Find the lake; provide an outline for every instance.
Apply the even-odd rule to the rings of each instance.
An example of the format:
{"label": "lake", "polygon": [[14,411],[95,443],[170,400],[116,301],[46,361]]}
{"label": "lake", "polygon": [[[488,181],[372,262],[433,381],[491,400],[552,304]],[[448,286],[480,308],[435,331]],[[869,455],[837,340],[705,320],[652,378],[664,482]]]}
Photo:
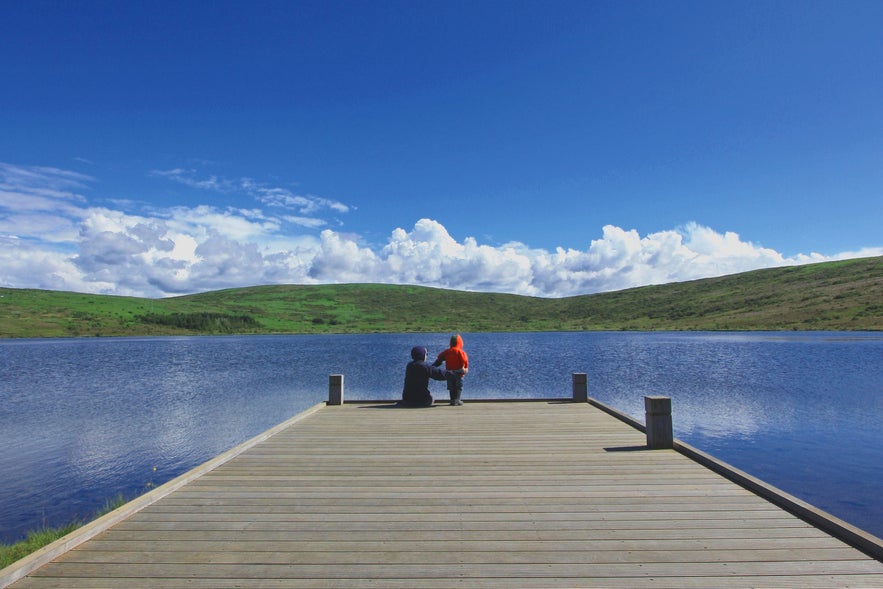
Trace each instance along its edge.
{"label": "lake", "polygon": [[[27,531],[90,516],[118,494],[130,498],[170,479],[327,398],[328,374],[345,374],[345,399],[399,399],[404,370],[412,345],[427,345],[432,356],[445,347],[450,334],[380,335],[180,337],[0,340],[0,543],[21,539]],[[636,333],[564,333],[463,334],[471,366],[462,398],[487,398],[570,397],[572,372],[587,372],[589,395],[643,421],[643,395],[670,395],[676,437],[882,538],[883,532],[883,333]],[[433,382],[433,395],[446,399],[444,382]]]}

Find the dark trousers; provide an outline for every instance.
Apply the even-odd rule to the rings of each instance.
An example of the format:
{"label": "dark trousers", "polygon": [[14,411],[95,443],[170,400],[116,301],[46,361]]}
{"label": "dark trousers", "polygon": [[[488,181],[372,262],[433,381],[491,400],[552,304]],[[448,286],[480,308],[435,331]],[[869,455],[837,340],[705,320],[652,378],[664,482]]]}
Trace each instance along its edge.
{"label": "dark trousers", "polygon": [[451,401],[460,399],[463,385],[463,375],[459,372],[449,372],[447,378],[447,388],[449,391]]}

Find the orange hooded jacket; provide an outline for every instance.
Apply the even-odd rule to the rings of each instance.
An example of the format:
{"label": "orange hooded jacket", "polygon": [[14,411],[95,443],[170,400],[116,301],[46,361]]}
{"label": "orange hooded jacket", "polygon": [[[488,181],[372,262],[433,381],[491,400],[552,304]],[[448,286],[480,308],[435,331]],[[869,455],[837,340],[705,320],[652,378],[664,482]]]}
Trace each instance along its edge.
{"label": "orange hooded jacket", "polygon": [[468,357],[466,353],[463,349],[463,341],[460,334],[451,337],[450,347],[439,354],[433,365],[438,367],[444,361],[446,370],[450,371],[462,369],[468,370]]}

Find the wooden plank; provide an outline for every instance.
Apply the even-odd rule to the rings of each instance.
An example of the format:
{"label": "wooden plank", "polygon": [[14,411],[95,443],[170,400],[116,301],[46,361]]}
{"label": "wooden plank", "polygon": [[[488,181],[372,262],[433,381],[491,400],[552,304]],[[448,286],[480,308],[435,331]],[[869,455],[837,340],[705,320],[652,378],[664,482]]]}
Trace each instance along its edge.
{"label": "wooden plank", "polygon": [[760,540],[753,538],[664,539],[642,538],[627,540],[560,540],[554,541],[526,540],[474,541],[456,540],[430,540],[408,541],[399,539],[386,541],[366,540],[307,541],[285,540],[270,541],[261,539],[251,540],[240,539],[228,541],[215,540],[185,541],[162,538],[150,540],[95,539],[81,546],[79,551],[158,552],[181,552],[191,550],[198,552],[265,552],[271,542],[274,550],[281,552],[352,552],[361,550],[374,551],[412,552],[459,551],[463,552],[484,551],[543,551],[555,548],[565,551],[628,551],[651,550],[687,551],[710,550],[794,550],[844,548],[845,544],[826,536],[807,538],[768,538]]}
{"label": "wooden plank", "polygon": [[[770,576],[754,575],[748,581],[743,577],[671,577],[655,578],[633,577],[581,578],[564,577],[518,579],[517,587],[524,589],[568,589],[581,588],[628,589],[744,589],[748,587],[775,587],[779,589],[828,589],[834,587],[867,589],[880,586],[878,576],[854,575],[850,577],[820,576],[811,577],[782,575]],[[244,587],[261,587],[267,589],[317,589],[346,587],[354,589],[377,589],[378,580],[360,577],[345,579],[261,579],[259,584],[252,579],[229,578],[219,579],[155,579],[125,578],[125,587],[132,589],[179,589],[184,586],[196,589],[240,589]],[[391,589],[412,589],[419,586],[428,589],[475,588],[480,589],[513,589],[512,579],[488,578],[455,579],[422,577],[418,579],[400,578],[384,578],[382,586]],[[94,578],[70,578],[62,579],[35,577],[26,579],[18,588],[35,589],[119,589],[120,579]]]}
{"label": "wooden plank", "polygon": [[[434,531],[431,536],[435,540],[489,541],[514,540],[560,541],[575,540],[591,541],[600,539],[619,540],[654,539],[663,540],[694,539],[723,539],[730,538],[760,540],[775,538],[830,538],[816,529],[799,527],[754,529],[721,527],[700,529],[688,528],[678,528],[643,530],[619,529],[591,532],[584,530],[468,530]],[[181,528],[174,530],[113,530],[111,535],[100,536],[109,540],[150,541],[166,541],[179,540],[188,542],[209,540],[282,542],[292,540],[316,542],[323,541],[393,541],[397,540],[415,542],[425,540],[428,536],[422,531],[412,530],[400,531],[378,530],[359,531],[273,530],[189,530]]]}
{"label": "wooden plank", "polygon": [[[418,498],[372,510],[376,505],[371,499],[353,498],[344,503],[340,502],[332,503],[323,499],[302,499],[278,500],[271,503],[258,499],[240,496],[232,497],[224,495],[207,497],[171,497],[162,503],[146,508],[145,513],[164,513],[187,512],[197,509],[207,513],[234,510],[241,512],[258,512],[271,511],[309,513],[399,513],[449,511],[453,506],[462,512],[477,512],[494,511],[499,513],[524,511],[524,505],[501,502],[494,499],[482,501],[475,500],[465,503],[455,498],[440,498],[431,502]],[[531,510],[537,512],[611,512],[622,511],[652,513],[661,512],[675,512],[730,511],[741,513],[748,511],[780,511],[766,502],[759,501],[752,497],[737,496],[720,499],[710,497],[685,499],[675,497],[653,503],[637,502],[629,498],[612,496],[605,499],[605,503],[574,502],[570,500],[549,500],[541,504],[532,505]]]}
{"label": "wooden plank", "polygon": [[[53,570],[39,569],[33,576],[98,577],[103,576],[120,579],[135,578],[221,579],[231,577],[249,579],[298,578],[302,579],[323,578],[336,579],[369,578],[380,580],[405,577],[414,579],[429,578],[447,578],[464,580],[489,577],[514,579],[567,577],[571,578],[642,577],[684,576],[684,563],[642,563],[640,568],[633,563],[606,563],[522,564],[502,563],[402,564],[382,562],[325,565],[275,564],[260,563],[251,565],[235,564],[182,564],[170,563],[148,564],[72,563],[62,561],[53,564]],[[883,581],[878,562],[866,560],[801,561],[690,563],[689,572],[694,575],[718,577],[764,575],[877,575]]]}
{"label": "wooden plank", "polygon": [[[446,522],[451,520],[450,511],[400,513],[395,511],[371,513],[292,513],[289,507],[284,509],[240,510],[229,509],[207,512],[203,510],[197,511],[152,512],[142,514],[138,521],[149,522],[208,522],[212,521],[247,522],[294,522],[302,524],[313,522],[353,523],[358,522],[410,522],[417,518],[426,522]],[[609,511],[601,512],[574,512],[566,511],[546,512],[526,512],[514,510],[500,512],[483,510],[474,512],[460,510],[456,517],[474,522],[521,521],[532,523],[540,513],[545,521],[589,522],[603,520],[630,521],[644,521],[649,517],[658,517],[659,512]],[[721,511],[712,513],[704,512],[668,512],[663,514],[671,521],[719,520],[746,520],[746,511]],[[750,520],[776,520],[789,521],[793,519],[782,515],[781,511],[751,511]]]}
{"label": "wooden plank", "polygon": [[[879,576],[869,575],[840,576],[806,575],[801,576],[779,575],[771,576],[751,575],[753,576],[707,577],[697,576],[652,578],[624,576],[586,579],[562,578],[524,578],[518,579],[485,577],[462,580],[446,578],[383,578],[382,586],[389,589],[412,589],[419,586],[428,589],[450,589],[456,587],[467,587],[477,589],[511,589],[517,587],[524,589],[570,589],[579,588],[630,589],[744,589],[748,587],[765,587],[811,589],[851,588],[864,589],[881,586]],[[238,589],[257,586],[267,589],[330,589],[344,587],[355,589],[377,589],[378,580],[364,577],[339,579],[312,578],[308,579],[260,579],[259,584],[252,579],[228,577],[207,579],[192,578],[178,579],[127,578],[124,585],[129,589],[179,589],[184,586],[195,589]],[[16,589],[119,589],[121,580],[110,578],[70,578],[32,577],[23,581]]]}
{"label": "wooden plank", "polygon": [[[437,541],[453,540],[472,541],[483,541],[528,540],[561,542],[571,540],[593,541],[598,540],[632,540],[647,539],[668,540],[691,539],[747,539],[759,541],[772,538],[829,538],[815,529],[799,528],[777,528],[769,529],[723,528],[684,528],[643,530],[639,529],[617,529],[592,532],[583,530],[435,530],[430,536]],[[175,530],[120,530],[101,537],[109,540],[150,541],[167,541],[178,540],[190,542],[212,540],[235,541],[260,541],[276,543],[293,540],[314,542],[327,541],[335,542],[348,541],[403,541],[418,542],[427,539],[425,531],[411,530],[401,531],[379,530],[349,531],[283,530],[192,530],[179,528]]]}
{"label": "wooden plank", "polygon": [[512,549],[506,544],[488,545],[484,549],[467,551],[454,547],[449,550],[420,551],[387,549],[381,550],[361,547],[357,550],[303,551],[290,552],[277,550],[245,551],[200,551],[190,548],[177,552],[144,550],[130,551],[109,550],[72,551],[58,560],[65,563],[146,565],[153,564],[221,564],[240,565],[287,564],[310,565],[352,565],[382,563],[406,565],[464,564],[533,564],[540,565],[633,563],[640,564],[663,563],[734,563],[777,562],[788,563],[796,561],[816,562],[820,559],[831,562],[856,560],[854,550],[847,547],[813,549],[812,558],[803,550],[788,549],[692,550],[611,550],[605,551],[563,550],[547,542],[544,546],[530,545],[520,550]]}

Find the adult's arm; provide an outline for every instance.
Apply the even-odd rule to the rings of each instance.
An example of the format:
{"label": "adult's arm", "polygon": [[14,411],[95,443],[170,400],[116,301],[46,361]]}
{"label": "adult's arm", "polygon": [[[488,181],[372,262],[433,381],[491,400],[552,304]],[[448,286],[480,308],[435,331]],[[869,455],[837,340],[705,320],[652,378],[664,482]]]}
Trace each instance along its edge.
{"label": "adult's arm", "polygon": [[440,368],[435,365],[431,365],[429,373],[430,377],[435,380],[446,380],[447,378],[448,371]]}

